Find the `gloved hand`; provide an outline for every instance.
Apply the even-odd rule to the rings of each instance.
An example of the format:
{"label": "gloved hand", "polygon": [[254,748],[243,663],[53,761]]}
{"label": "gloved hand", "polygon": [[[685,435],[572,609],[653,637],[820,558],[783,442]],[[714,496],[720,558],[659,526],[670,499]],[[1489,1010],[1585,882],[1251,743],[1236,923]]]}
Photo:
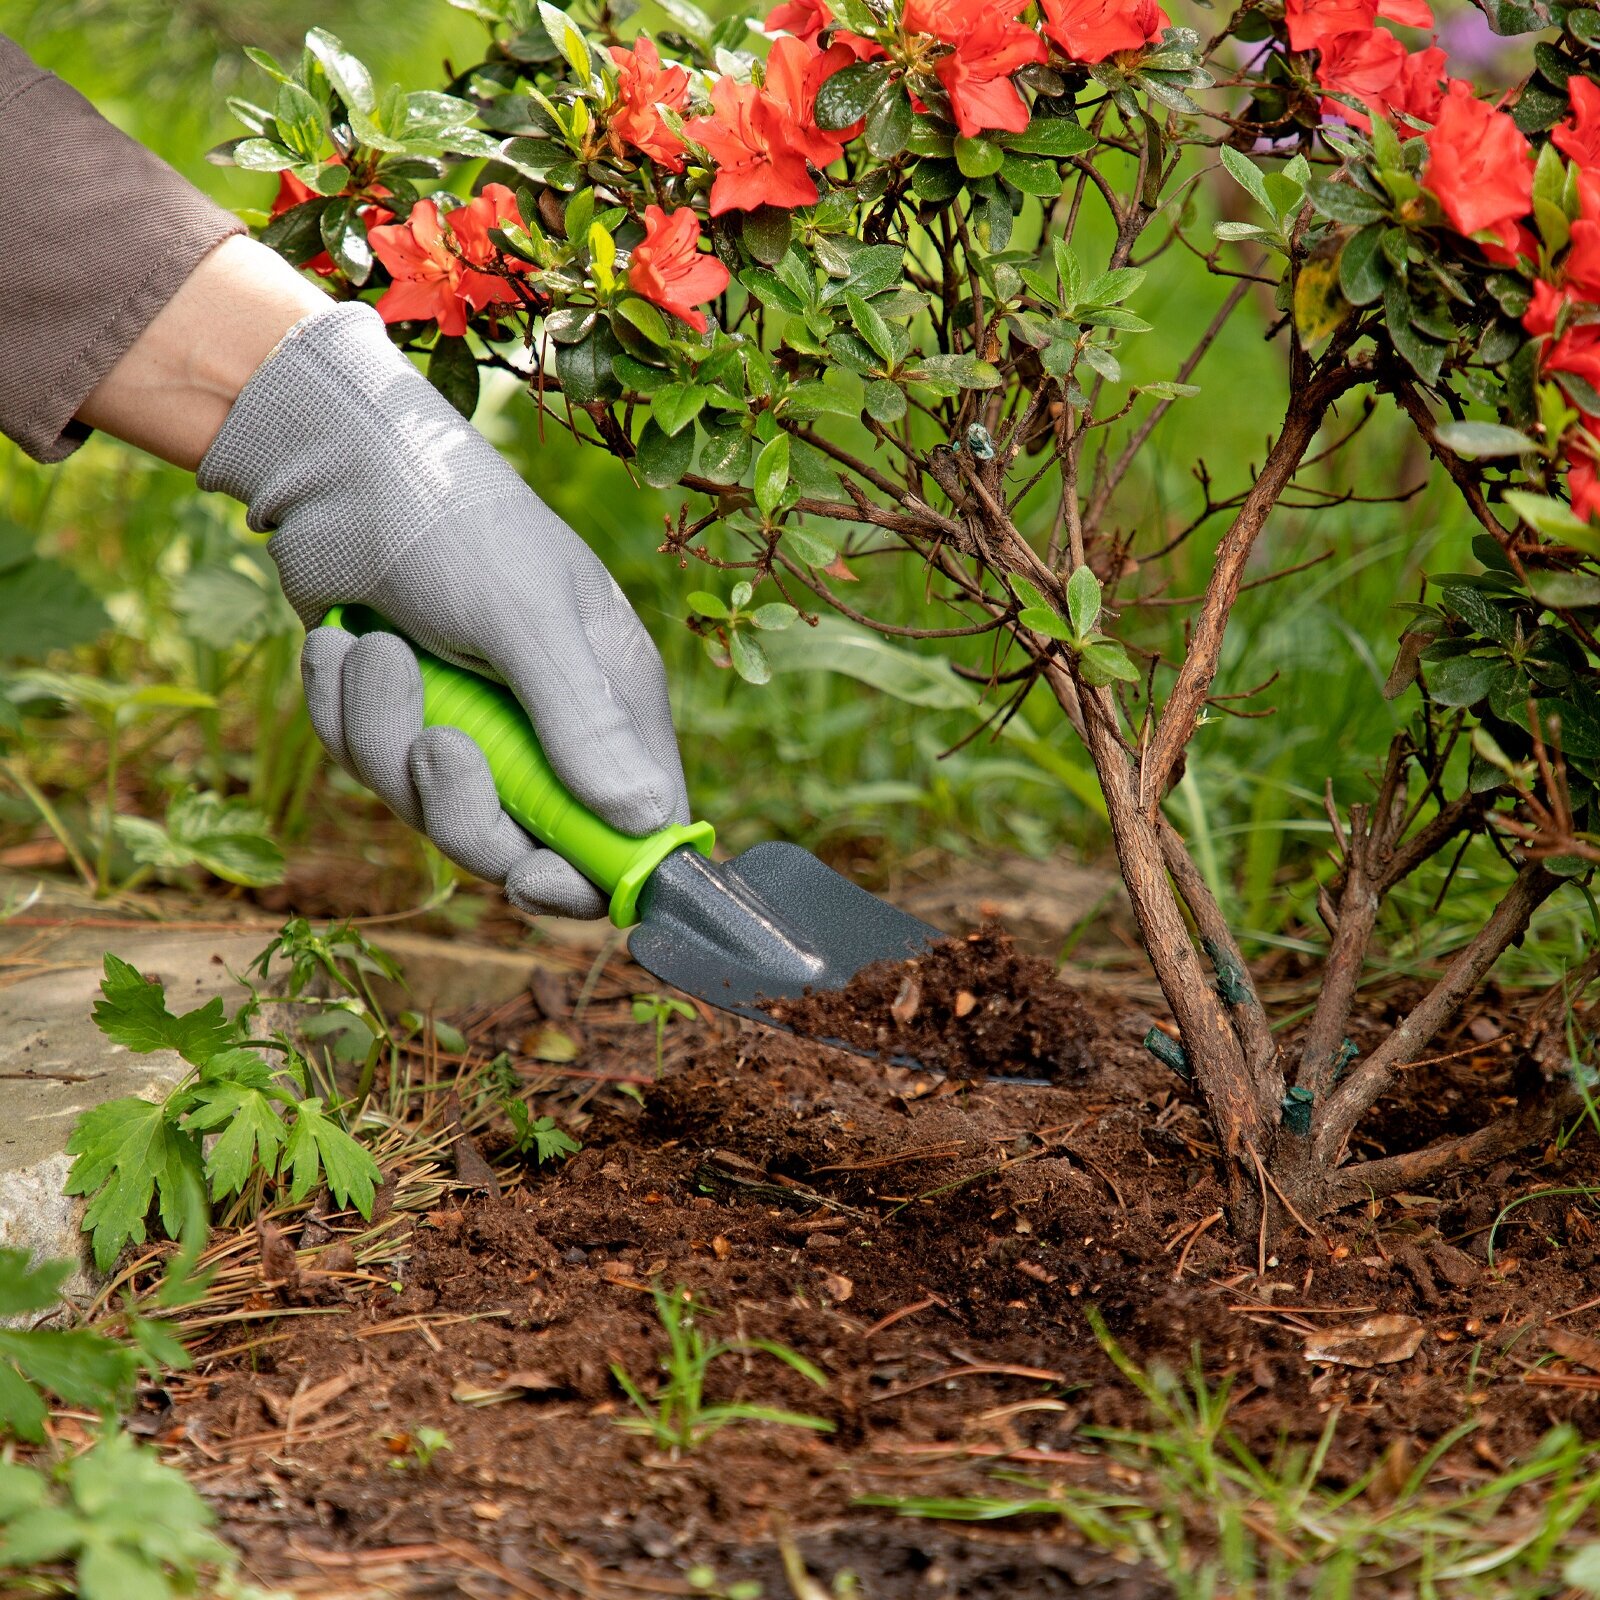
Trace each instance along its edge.
{"label": "gloved hand", "polygon": [[247,382],[197,470],[197,482],[246,501],[253,529],[277,529],[269,544],[286,596],[309,630],[301,665],[310,717],[322,742],[341,765],[456,863],[503,888],[522,910],[591,918],[605,913],[605,898],[572,867],[529,837],[501,810],[486,760],[471,739],[451,728],[422,729],[422,683],[413,653],[393,634],[360,637],[316,624],[336,602],[370,604],[420,647],[509,684],[534,723],[540,742],[569,791],[622,831],[642,835],[690,817],[660,655],[601,561],[394,347],[371,307],[345,304],[303,320]]}

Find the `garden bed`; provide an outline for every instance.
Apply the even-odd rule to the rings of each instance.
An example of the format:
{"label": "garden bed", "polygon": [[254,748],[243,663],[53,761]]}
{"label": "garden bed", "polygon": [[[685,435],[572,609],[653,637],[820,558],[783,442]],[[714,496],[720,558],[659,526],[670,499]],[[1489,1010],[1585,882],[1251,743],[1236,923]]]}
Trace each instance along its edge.
{"label": "garden bed", "polygon": [[[614,963],[576,1018],[584,971],[509,1005],[462,1019],[477,1063],[456,1086],[470,1111],[482,1062],[503,1049],[585,1144],[564,1166],[505,1164],[499,1113],[454,1151],[459,1188],[396,1185],[403,1212],[358,1249],[314,1219],[292,1283],[271,1237],[233,1320],[201,1334],[196,1370],[153,1399],[150,1430],[175,1447],[257,1578],[317,1593],[688,1593],[688,1578],[812,1597],[784,1574],[785,1549],[827,1587],[848,1568],[867,1597],[1167,1593],[1137,1539],[1089,1538],[1053,1514],[974,1525],[910,1520],[862,1499],[1025,1494],[995,1469],[1079,1495],[1160,1505],[1171,1486],[1153,1456],[1093,1431],[1150,1427],[1150,1406],[1097,1340],[1090,1307],[1137,1365],[1232,1380],[1229,1427],[1263,1461],[1284,1442],[1310,1450],[1338,1412],[1321,1479],[1346,1485],[1383,1463],[1364,1504],[1395,1496],[1429,1447],[1471,1424],[1424,1476],[1430,1493],[1486,1485],[1561,1422],[1600,1438],[1600,1313],[1594,1209],[1580,1192],[1523,1200],[1593,1178],[1592,1137],[1437,1197],[1401,1196],[1282,1236],[1267,1254],[1226,1234],[1204,1123],[1178,1080],[1138,1045],[1152,1018],[1115,998],[1079,995],[1082,1049],[1051,1082],[963,1082],[711,1016],[673,1023],[658,1084],[651,1031],[630,1019],[639,973]],[[665,1337],[650,1286],[691,1288],[714,1337],[776,1341],[822,1369],[825,1391],[770,1353],[731,1354],[711,1366],[709,1401],[743,1400],[826,1419],[834,1431],[738,1424],[675,1456],[618,1425],[633,1412],[611,1364],[651,1391]],[[1519,1068],[1509,1023],[1481,1015],[1403,1080],[1372,1128],[1402,1146],[1476,1125]],[[1326,1352],[1371,1366],[1308,1360],[1317,1336],[1380,1316],[1391,1320]],[[531,1059],[552,1028],[581,1047],[570,1068]],[[454,1117],[446,1071],[418,1097]],[[1386,1027],[1381,1002],[1362,1018],[1363,1048]],[[635,1103],[604,1078],[634,1079]]]}

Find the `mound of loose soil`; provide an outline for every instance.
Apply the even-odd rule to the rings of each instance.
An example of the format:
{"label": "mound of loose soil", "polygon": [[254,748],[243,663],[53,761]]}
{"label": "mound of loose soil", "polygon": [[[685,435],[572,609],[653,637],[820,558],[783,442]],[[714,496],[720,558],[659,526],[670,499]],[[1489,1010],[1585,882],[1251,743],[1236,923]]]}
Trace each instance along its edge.
{"label": "mound of loose soil", "polygon": [[[994,1469],[1081,1482],[1106,1469],[1079,1432],[1090,1424],[1145,1427],[1143,1403],[1107,1362],[1083,1314],[1092,1302],[1133,1359],[1184,1369],[1197,1345],[1209,1380],[1232,1380],[1231,1425],[1266,1458],[1284,1441],[1309,1445],[1342,1412],[1325,1472],[1350,1482],[1386,1453],[1403,1463],[1466,1420],[1479,1424],[1438,1469],[1469,1483],[1521,1456],[1557,1421],[1600,1437],[1595,1211],[1579,1196],[1554,1192],[1593,1176],[1593,1142],[1500,1169],[1431,1200],[1409,1195],[1285,1238],[1264,1264],[1222,1226],[1206,1127],[1178,1081],[1139,1047],[1148,1013],[1036,984],[1020,1003],[998,977],[1014,958],[988,933],[861,984],[858,1014],[829,1011],[834,1032],[927,1061],[944,1039],[946,1078],[719,1018],[673,1027],[667,1074],[642,1099],[597,1101],[581,1153],[562,1167],[502,1172],[503,1196],[462,1193],[390,1230],[357,1270],[334,1274],[334,1304],[279,1305],[263,1286],[251,1325],[210,1329],[194,1375],[173,1382],[160,1430],[209,1495],[257,1581],[306,1584],[305,1593],[502,1596],[680,1594],[695,1564],[783,1597],[785,1537],[826,1586],[849,1569],[867,1600],[1094,1595],[1129,1600],[1166,1593],[1151,1573],[1087,1552],[1069,1527],[1043,1520],[997,1528],[911,1523],[857,1504],[863,1495],[995,1493]],[[826,1417],[834,1432],[731,1426],[677,1461],[616,1425],[628,1410],[612,1364],[649,1389],[664,1345],[650,1283],[689,1285],[718,1336],[782,1341],[824,1370],[826,1392],[768,1355],[729,1357],[711,1368],[707,1401],[746,1400]],[[1374,1126],[1414,1136],[1413,1104],[1448,1133],[1481,1120],[1516,1072],[1515,1051],[1494,1037],[1408,1074]],[[578,1070],[650,1076],[651,1037],[626,1019],[637,975],[617,970],[582,1016]],[[1370,1342],[1371,1368],[1308,1361],[1316,1335],[1377,1315],[1410,1331]],[[1050,1062],[1054,1083],[971,1082],[973,1053],[947,1047],[981,1014],[995,1017],[985,1071]],[[467,1025],[481,1050],[516,1049],[536,1018],[532,1002]],[[1086,1044],[1062,1072],[1034,1006],[1050,1003]],[[395,1467],[425,1427],[449,1438],[427,1468]],[[884,1021],[911,975],[921,988],[915,1013]],[[582,975],[540,999],[546,1016],[571,1003]],[[1509,1199],[1550,1190],[1504,1218],[1489,1249],[1490,1227]],[[1376,1012],[1361,1024],[1363,1046],[1386,1025]]]}
{"label": "mound of loose soil", "polygon": [[833,1040],[892,1059],[900,1057],[965,1078],[1057,1078],[1083,1072],[1090,1064],[1094,1025],[1075,992],[1062,983],[1048,960],[1019,953],[999,927],[988,926],[965,937],[942,940],[914,960],[876,963],[862,970],[843,991],[808,992],[803,999],[774,1001],[767,1007],[773,1018],[808,1038]]}

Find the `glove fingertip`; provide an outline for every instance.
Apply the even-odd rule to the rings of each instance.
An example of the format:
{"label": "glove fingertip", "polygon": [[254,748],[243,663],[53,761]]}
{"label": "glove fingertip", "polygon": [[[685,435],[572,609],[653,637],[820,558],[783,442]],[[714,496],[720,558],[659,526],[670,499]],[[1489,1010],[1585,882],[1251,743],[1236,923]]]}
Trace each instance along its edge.
{"label": "glove fingertip", "polygon": [[552,915],[580,920],[593,920],[607,915],[608,904],[605,896],[569,864],[549,849],[533,851],[514,865],[507,875],[505,883],[506,898],[517,908],[530,915]]}

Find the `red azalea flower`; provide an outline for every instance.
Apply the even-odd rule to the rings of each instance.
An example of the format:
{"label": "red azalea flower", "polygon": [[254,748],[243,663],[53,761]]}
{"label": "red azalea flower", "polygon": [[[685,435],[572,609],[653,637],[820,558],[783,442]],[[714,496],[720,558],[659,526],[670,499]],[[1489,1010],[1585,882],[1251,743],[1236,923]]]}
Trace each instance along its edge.
{"label": "red azalea flower", "polygon": [[1378,13],[1384,18],[1401,26],[1420,29],[1433,27],[1435,21],[1434,14],[1428,0],[1379,0]]}
{"label": "red azalea flower", "polygon": [[1526,331],[1536,337],[1550,334],[1553,330],[1560,311],[1566,301],[1567,296],[1549,281],[1536,280],[1533,286],[1533,295],[1528,309],[1521,319]]}
{"label": "red azalea flower", "polygon": [[709,202],[712,216],[768,204],[790,209],[815,203],[819,196],[807,162],[822,168],[842,154],[843,139],[817,129],[812,115],[818,86],[852,59],[850,50],[837,46],[820,55],[792,36],[775,39],[767,63],[765,85],[760,89],[723,76],[711,88],[713,114],[686,122],[685,135],[704,146],[718,167]]}
{"label": "red azalea flower", "polygon": [[632,250],[627,272],[627,285],[633,292],[682,320],[697,332],[706,332],[707,317],[695,307],[714,298],[726,289],[731,278],[727,266],[715,256],[699,251],[700,225],[694,213],[686,207],[669,213],[652,204],[645,211],[646,238]]}
{"label": "red azalea flower", "polygon": [[1445,51],[1434,44],[1424,49],[1407,53],[1399,79],[1390,91],[1389,105],[1392,111],[1401,112],[1430,123],[1436,122],[1444,104],[1448,79],[1448,57]]}
{"label": "red azalea flower", "polygon": [[1159,37],[1170,21],[1155,0],[1042,0],[1045,17],[1045,32],[1070,59],[1093,65],[1120,51],[1137,50]]}
{"label": "red azalea flower", "polygon": [[1541,356],[1540,368],[1543,373],[1569,373],[1583,380],[1592,388],[1600,388],[1600,326],[1592,323],[1577,323],[1547,345]]}
{"label": "red azalea flower", "polygon": [[819,34],[833,21],[833,13],[823,0],[786,0],[770,13],[762,26],[768,34],[786,32],[809,44],[815,44]]}
{"label": "red azalea flower", "polygon": [[[1586,441],[1574,440],[1567,450],[1569,499],[1573,513],[1585,521],[1592,521],[1600,511],[1600,475],[1592,449]],[[1591,433],[1600,432],[1600,419],[1585,416],[1582,423]]]}
{"label": "red azalea flower", "polygon": [[[279,173],[279,189],[269,212],[270,218],[275,218],[303,203],[320,197],[317,192],[301,181],[288,168]],[[325,249],[302,264],[322,277],[334,276],[340,269]],[[394,213],[381,206],[374,204],[361,207],[360,215],[370,228],[390,221]],[[390,192],[383,185],[374,185],[370,192],[375,195],[386,195]]]}
{"label": "red azalea flower", "polygon": [[1592,304],[1600,301],[1600,221],[1581,218],[1571,224],[1569,249],[1563,264],[1564,279],[1579,298]]}
{"label": "red azalea flower", "polygon": [[1421,185],[1434,194],[1451,226],[1464,236],[1490,232],[1503,252],[1519,246],[1519,222],[1531,209],[1534,162],[1531,147],[1510,116],[1477,99],[1469,83],[1452,79],[1434,127],[1426,136],[1428,159]]}
{"label": "red azalea flower", "polygon": [[1297,51],[1326,48],[1340,34],[1371,30],[1379,15],[1402,26],[1429,27],[1435,21],[1427,0],[1286,0],[1285,14],[1291,48]]}
{"label": "red azalea flower", "polygon": [[619,103],[610,116],[609,131],[614,141],[647,156],[665,169],[680,173],[684,167],[683,142],[660,115],[661,106],[680,111],[687,101],[690,86],[688,74],[677,64],[663,67],[656,47],[651,39],[640,35],[632,49],[612,46],[611,55],[619,70]]}
{"label": "red azalea flower", "polygon": [[1582,168],[1600,166],[1600,85],[1583,76],[1574,76],[1568,83],[1573,113],[1552,131],[1551,139],[1558,149]]}
{"label": "red azalea flower", "polygon": [[1022,131],[1029,123],[1029,109],[1011,80],[1011,75],[1027,64],[1045,62],[1048,50],[1033,29],[1015,20],[1017,13],[1026,8],[1016,0],[907,0],[901,23],[907,32],[929,35],[952,47],[952,52],[937,61],[934,70],[949,97],[959,133],[968,139],[984,131]]}
{"label": "red azalea flower", "polygon": [[[820,34],[834,22],[833,13],[823,0],[786,0],[769,14],[762,27],[767,34],[788,33],[816,49],[820,49]],[[845,45],[857,61],[882,57],[886,53],[876,41],[836,27],[830,36],[830,45]]]}
{"label": "red azalea flower", "polygon": [[[1387,117],[1400,111],[1425,121],[1435,121],[1445,99],[1442,85],[1448,58],[1443,50],[1435,47],[1409,53],[1401,41],[1383,28],[1337,35],[1323,45],[1315,73],[1321,87],[1361,99],[1371,111]],[[1323,109],[1327,116],[1339,117],[1364,130],[1370,129],[1370,118],[1335,100],[1324,100]]]}
{"label": "red azalea flower", "polygon": [[500,263],[516,271],[528,271],[527,264],[501,256],[488,237],[489,228],[520,220],[514,195],[504,184],[489,184],[479,197],[441,217],[434,199],[417,201],[406,222],[373,228],[369,236],[375,253],[394,281],[376,305],[385,322],[418,319],[437,321],[442,333],[455,337],[465,333],[468,311],[478,311],[493,303],[516,303],[516,293],[504,279],[484,269]]}
{"label": "red azalea flower", "polygon": [[1377,15],[1376,0],[1286,0],[1285,15],[1290,46],[1297,51],[1325,48],[1340,35],[1368,32],[1374,28]]}

